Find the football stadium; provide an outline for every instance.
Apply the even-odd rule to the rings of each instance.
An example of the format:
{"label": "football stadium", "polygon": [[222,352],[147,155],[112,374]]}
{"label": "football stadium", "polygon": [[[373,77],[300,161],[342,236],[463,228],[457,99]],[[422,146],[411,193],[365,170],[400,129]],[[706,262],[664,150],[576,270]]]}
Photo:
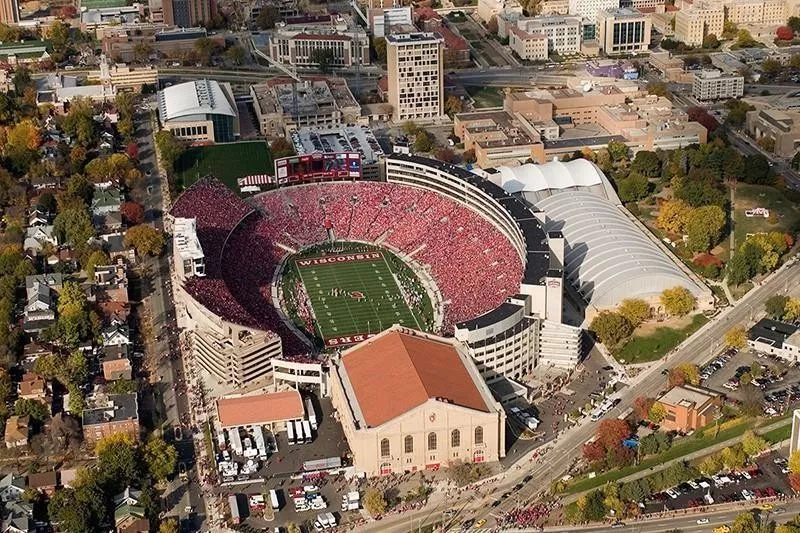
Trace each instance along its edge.
{"label": "football stadium", "polygon": [[263,379],[270,373],[272,358],[302,357],[353,345],[396,324],[456,338],[466,345],[489,381],[500,376],[519,377],[541,362],[566,367],[576,364],[580,351],[580,329],[562,324],[564,238],[544,232],[544,214],[494,184],[464,169],[430,159],[394,153],[385,160],[385,181],[368,181],[353,177],[301,179],[245,199],[213,177],[202,178],[184,191],[171,208],[171,217],[186,233],[176,232],[174,260],[180,281],[177,302],[194,323],[193,347],[199,365],[221,382],[240,386]]}

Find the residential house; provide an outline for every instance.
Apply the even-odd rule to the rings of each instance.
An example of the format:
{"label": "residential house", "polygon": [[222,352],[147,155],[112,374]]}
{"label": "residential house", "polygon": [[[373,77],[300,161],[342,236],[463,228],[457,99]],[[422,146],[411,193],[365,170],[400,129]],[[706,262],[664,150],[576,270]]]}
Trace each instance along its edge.
{"label": "residential house", "polygon": [[106,251],[110,256],[112,260],[120,257],[131,263],[135,263],[136,260],[135,249],[125,246],[124,241],[124,232],[115,232],[113,233],[100,234],[100,238]]}
{"label": "residential house", "polygon": [[69,469],[61,469],[59,474],[60,478],[61,486],[68,488],[72,488],[74,483],[77,478],[78,468],[71,468]]}
{"label": "residential house", "polygon": [[39,226],[45,226],[49,224],[51,219],[49,212],[40,206],[36,206],[29,212],[28,217],[28,227]]}
{"label": "residential house", "polygon": [[23,369],[28,372],[32,371],[36,360],[40,357],[53,354],[52,350],[45,346],[35,341],[26,344],[23,349],[22,361],[21,361]]}
{"label": "residential house", "polygon": [[29,503],[21,501],[15,501],[6,506],[6,515],[0,526],[1,533],[28,533],[36,530],[32,527],[33,517],[33,505]]}
{"label": "residential house", "polygon": [[119,533],[146,533],[150,531],[150,525],[149,520],[145,517],[145,513],[141,503],[141,491],[128,487],[121,493],[114,497],[115,519],[115,524]]}
{"label": "residential house", "polygon": [[54,247],[58,246],[58,241],[54,233],[54,225],[37,225],[26,228],[26,234],[23,246],[25,250],[28,250],[35,254],[39,254],[46,245],[50,245]]}
{"label": "residential house", "polygon": [[16,476],[10,473],[0,479],[0,501],[6,503],[20,500],[26,488],[26,480],[24,476]]}
{"label": "residential house", "polygon": [[120,350],[113,350],[119,346],[110,346],[111,349],[107,351],[102,363],[104,377],[106,381],[114,381],[123,379],[128,380],[132,379],[132,371],[131,362],[127,355]]}
{"label": "residential house", "polygon": [[114,211],[119,211],[123,200],[123,194],[119,187],[109,182],[99,184],[95,184],[91,206],[90,206],[92,214],[96,216]]}
{"label": "residential house", "polygon": [[712,390],[687,384],[674,387],[661,396],[656,401],[666,409],[666,415],[661,424],[662,430],[667,431],[689,432],[705,426],[714,421],[722,405],[722,395]]}
{"label": "residential house", "polygon": [[128,345],[132,344],[130,329],[127,324],[114,324],[106,328],[102,332],[103,346],[111,346]]}
{"label": "residential house", "polygon": [[24,320],[23,329],[29,333],[37,333],[45,329],[55,323],[56,313],[55,293],[50,287],[37,282],[28,292],[28,297],[24,311]]}
{"label": "residential house", "polygon": [[99,214],[93,216],[93,224],[95,228],[99,228],[108,231],[112,232],[120,230],[123,226],[122,213],[117,210]]}
{"label": "residential house", "polygon": [[126,394],[109,395],[105,401],[97,407],[84,410],[82,416],[84,441],[91,446],[100,440],[111,435],[122,433],[127,434],[137,440],[139,439],[140,430],[138,412],[138,399],[135,393]]}
{"label": "residential house", "polygon": [[46,402],[48,394],[48,388],[46,380],[40,375],[30,372],[25,372],[22,377],[22,379],[18,386],[18,394],[20,398],[35,400]]}
{"label": "residential house", "polygon": [[[37,191],[48,190],[57,190],[61,185],[61,180],[59,177],[50,175],[41,175],[32,177],[29,181],[32,187]],[[52,142],[54,147],[57,147],[58,142],[53,139],[48,140]],[[45,150],[45,156],[48,156],[48,150]],[[57,152],[57,149],[53,151]]]}
{"label": "residential house", "polygon": [[56,291],[60,291],[63,287],[63,275],[59,273],[49,273],[47,274],[42,274],[26,276],[26,290],[28,298],[32,295],[32,291],[37,283],[41,285],[45,285]]}
{"label": "residential house", "polygon": [[100,311],[105,324],[126,323],[130,312],[127,271],[123,260],[118,260],[117,264],[95,267],[95,300]]}
{"label": "residential house", "polygon": [[30,426],[30,418],[28,415],[22,416],[13,415],[8,418],[5,428],[4,437],[5,446],[10,449],[23,447],[28,445]]}
{"label": "residential house", "polygon": [[58,484],[58,475],[57,471],[54,470],[50,471],[38,473],[28,475],[28,487],[38,491],[50,497],[54,494]]}

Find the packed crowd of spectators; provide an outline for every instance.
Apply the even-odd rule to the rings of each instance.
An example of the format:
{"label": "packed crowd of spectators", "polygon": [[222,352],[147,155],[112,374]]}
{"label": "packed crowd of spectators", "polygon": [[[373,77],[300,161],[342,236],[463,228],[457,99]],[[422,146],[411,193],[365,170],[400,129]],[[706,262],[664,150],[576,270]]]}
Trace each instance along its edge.
{"label": "packed crowd of spectators", "polygon": [[508,527],[525,528],[530,528],[544,525],[552,511],[560,507],[559,503],[540,503],[532,506],[515,509],[509,512],[501,521],[502,526]]}
{"label": "packed crowd of spectators", "polygon": [[453,324],[475,317],[496,307],[508,296],[517,293],[523,266],[513,246],[492,224],[470,209],[434,193],[407,186],[376,182],[333,182],[278,189],[253,199],[255,210],[216,180],[203,180],[190,188],[179,198],[172,210],[174,216],[196,218],[199,238],[206,257],[206,278],[188,280],[186,286],[188,291],[211,311],[232,322],[281,334],[286,354],[300,354],[307,349],[282,322],[272,304],[271,287],[276,268],[289,252],[325,241],[330,230],[337,240],[356,240],[387,244],[426,266],[439,287],[445,303],[445,333],[451,332]]}

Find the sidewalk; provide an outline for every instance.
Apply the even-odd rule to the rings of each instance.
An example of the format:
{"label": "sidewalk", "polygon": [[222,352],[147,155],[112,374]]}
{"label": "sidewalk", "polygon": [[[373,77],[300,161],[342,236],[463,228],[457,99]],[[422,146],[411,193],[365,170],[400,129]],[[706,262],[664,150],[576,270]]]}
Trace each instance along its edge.
{"label": "sidewalk", "polygon": [[[655,467],[637,472],[616,480],[619,483],[623,483],[633,481],[665,469],[678,462],[684,462],[706,456],[741,442],[741,435],[688,454],[662,463]],[[755,433],[762,434],[781,427],[791,424],[792,420],[788,418],[757,429]],[[562,502],[566,505],[576,500],[583,495],[596,490],[596,487],[574,494],[563,497]]]}

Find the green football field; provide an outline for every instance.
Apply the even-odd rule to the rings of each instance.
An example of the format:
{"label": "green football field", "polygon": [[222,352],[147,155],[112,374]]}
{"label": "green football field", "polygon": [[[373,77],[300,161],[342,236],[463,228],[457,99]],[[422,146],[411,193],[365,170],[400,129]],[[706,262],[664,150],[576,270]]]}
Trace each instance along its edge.
{"label": "green football field", "polygon": [[273,163],[269,147],[265,141],[247,141],[204,146],[189,147],[181,155],[175,165],[175,173],[183,188],[187,188],[199,179],[211,174],[224,183],[235,192],[240,192],[237,180],[245,176],[264,174],[272,175],[274,171]]}
{"label": "green football field", "polygon": [[403,299],[400,289],[382,252],[371,252],[369,258],[336,262],[337,258],[341,259],[350,258],[357,254],[344,254],[296,259],[295,264],[310,300],[320,335],[327,346],[350,344],[360,341],[345,337],[373,334],[380,332],[394,324],[420,329],[418,321]]}

